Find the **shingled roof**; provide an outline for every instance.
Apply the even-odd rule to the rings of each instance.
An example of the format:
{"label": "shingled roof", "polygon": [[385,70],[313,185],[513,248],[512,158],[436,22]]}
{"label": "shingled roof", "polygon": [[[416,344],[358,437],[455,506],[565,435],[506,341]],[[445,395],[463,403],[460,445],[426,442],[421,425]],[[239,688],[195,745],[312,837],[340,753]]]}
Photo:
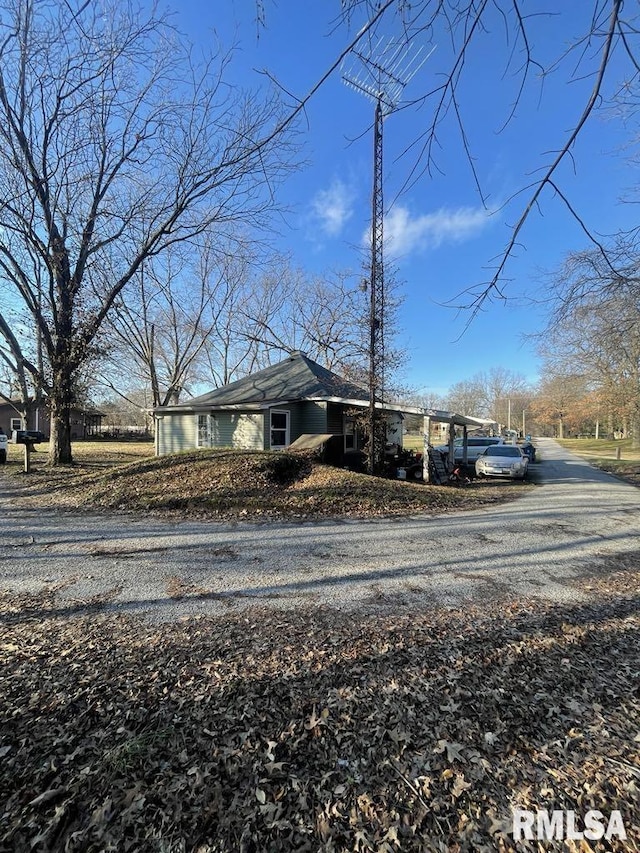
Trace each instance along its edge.
{"label": "shingled roof", "polygon": [[294,351],[283,361],[179,405],[180,409],[211,408],[249,404],[265,404],[303,399],[340,399],[366,404],[368,400],[368,393],[367,389],[341,377],[312,360],[302,352]]}

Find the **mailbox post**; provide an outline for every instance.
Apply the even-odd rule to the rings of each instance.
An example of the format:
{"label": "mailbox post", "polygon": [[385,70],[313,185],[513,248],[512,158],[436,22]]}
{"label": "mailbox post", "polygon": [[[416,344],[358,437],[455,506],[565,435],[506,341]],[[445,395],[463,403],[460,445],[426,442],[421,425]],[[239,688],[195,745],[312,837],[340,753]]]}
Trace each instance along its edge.
{"label": "mailbox post", "polygon": [[14,430],[12,433],[12,442],[16,444],[22,444],[24,447],[24,473],[30,473],[30,466],[31,462],[30,457],[34,445],[42,442],[44,438],[44,434],[39,431],[25,430]]}

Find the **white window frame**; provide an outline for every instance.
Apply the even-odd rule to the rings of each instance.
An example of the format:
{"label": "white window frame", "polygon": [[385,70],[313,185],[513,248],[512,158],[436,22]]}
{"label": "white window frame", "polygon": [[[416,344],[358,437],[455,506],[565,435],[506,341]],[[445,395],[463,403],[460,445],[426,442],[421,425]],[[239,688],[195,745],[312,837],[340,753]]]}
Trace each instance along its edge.
{"label": "white window frame", "polygon": [[[196,415],[196,446],[199,448],[210,448],[212,445],[212,417],[210,413],[200,413]],[[201,441],[201,418],[206,419],[205,423],[206,437],[206,442]]]}
{"label": "white window frame", "polygon": [[22,418],[10,418],[10,432],[24,430],[24,423]]}
{"label": "white window frame", "polygon": [[[273,450],[279,450],[286,449],[290,443],[290,410],[285,410],[271,409],[269,415],[269,428],[270,448]],[[273,428],[272,419],[274,414],[286,415],[286,426],[284,430],[285,434],[285,444],[273,444],[273,433],[274,429],[281,433],[282,428]]]}

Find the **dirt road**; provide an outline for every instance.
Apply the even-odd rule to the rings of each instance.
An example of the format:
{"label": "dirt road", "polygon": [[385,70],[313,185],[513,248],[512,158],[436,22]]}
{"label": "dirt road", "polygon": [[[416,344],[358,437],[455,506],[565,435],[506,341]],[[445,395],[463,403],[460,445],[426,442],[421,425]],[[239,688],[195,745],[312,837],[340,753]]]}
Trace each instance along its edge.
{"label": "dirt road", "polygon": [[551,440],[542,438],[538,444],[542,461],[531,469],[536,487],[516,502],[462,514],[375,521],[336,521],[312,523],[178,523],[111,515],[72,515],[17,511],[1,496],[0,588],[21,592],[55,589],[56,603],[62,612],[97,600],[120,612],[143,612],[151,618],[172,619],[199,613],[211,613],[255,602],[285,608],[302,604],[323,604],[342,608],[423,606],[433,603],[456,605],[465,600],[492,599],[498,592],[521,597],[537,596],[556,601],[584,600],[571,582],[605,564],[640,553],[640,490],[589,466]]}

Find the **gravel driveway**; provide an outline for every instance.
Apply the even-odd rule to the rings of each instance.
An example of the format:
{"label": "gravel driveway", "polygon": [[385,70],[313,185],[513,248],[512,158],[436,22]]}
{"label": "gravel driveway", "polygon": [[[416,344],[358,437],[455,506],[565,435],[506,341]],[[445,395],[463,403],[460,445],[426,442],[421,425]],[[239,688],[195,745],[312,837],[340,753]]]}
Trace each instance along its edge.
{"label": "gravel driveway", "polygon": [[588,465],[548,438],[537,442],[543,462],[531,467],[536,487],[515,502],[483,510],[435,517],[411,517],[401,520],[259,523],[168,522],[111,515],[74,515],[17,511],[1,496],[0,588],[19,593],[55,587],[56,602],[62,613],[81,602],[103,601],[116,611],[144,613],[154,619],[172,619],[199,613],[214,613],[251,603],[287,607],[304,604],[350,607],[396,607],[431,604],[457,605],[471,599],[490,599],[501,593],[523,597],[537,596],[557,601],[583,600],[587,593],[578,591],[571,582],[614,558],[639,552],[640,490]]}

